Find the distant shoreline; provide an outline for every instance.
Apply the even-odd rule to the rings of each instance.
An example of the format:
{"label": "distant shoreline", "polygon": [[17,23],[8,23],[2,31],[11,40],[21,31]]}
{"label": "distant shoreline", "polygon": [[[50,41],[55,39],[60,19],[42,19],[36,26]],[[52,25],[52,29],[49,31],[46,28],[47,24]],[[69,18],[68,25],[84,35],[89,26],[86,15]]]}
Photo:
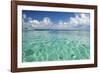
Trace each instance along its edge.
{"label": "distant shoreline", "polygon": [[34,29],[30,30],[26,29],[28,30],[22,30],[25,31],[91,31],[89,30],[80,30],[76,29],[78,30],[65,29]]}

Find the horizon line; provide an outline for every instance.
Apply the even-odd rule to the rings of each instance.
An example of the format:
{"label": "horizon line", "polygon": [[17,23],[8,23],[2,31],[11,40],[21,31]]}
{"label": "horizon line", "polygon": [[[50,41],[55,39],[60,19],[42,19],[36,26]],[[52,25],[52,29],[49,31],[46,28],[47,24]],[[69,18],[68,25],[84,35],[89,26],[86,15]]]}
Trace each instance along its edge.
{"label": "horizon line", "polygon": [[32,31],[30,30],[41,31],[39,30],[43,31],[47,30],[56,31],[90,31],[90,29],[34,29],[28,30],[30,29],[23,29],[25,30]]}

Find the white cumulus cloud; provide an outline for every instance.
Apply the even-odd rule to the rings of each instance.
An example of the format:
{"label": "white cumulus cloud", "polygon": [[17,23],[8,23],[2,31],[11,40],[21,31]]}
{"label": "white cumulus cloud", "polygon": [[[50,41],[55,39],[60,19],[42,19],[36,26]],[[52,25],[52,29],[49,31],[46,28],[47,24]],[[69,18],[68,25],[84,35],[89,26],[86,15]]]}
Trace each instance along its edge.
{"label": "white cumulus cloud", "polygon": [[44,24],[44,25],[48,25],[52,24],[52,22],[50,18],[48,17],[44,17],[42,21],[40,22]]}
{"label": "white cumulus cloud", "polygon": [[70,17],[70,19],[69,24],[73,26],[84,25],[89,25],[90,19],[88,15],[83,13],[79,14],[75,14],[75,17]]}

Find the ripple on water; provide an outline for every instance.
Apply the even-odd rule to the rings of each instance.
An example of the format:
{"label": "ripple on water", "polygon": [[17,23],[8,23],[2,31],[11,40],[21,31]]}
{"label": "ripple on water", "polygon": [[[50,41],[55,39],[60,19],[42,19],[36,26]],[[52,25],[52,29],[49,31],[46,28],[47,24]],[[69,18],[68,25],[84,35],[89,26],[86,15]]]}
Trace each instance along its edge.
{"label": "ripple on water", "polygon": [[23,54],[22,52],[23,56],[23,62],[41,61],[54,61],[69,60],[73,60],[88,59],[90,56],[90,52],[89,39],[90,38],[86,35],[90,33],[82,33],[82,32],[80,33],[87,36],[78,35],[79,32],[75,33],[77,32],[68,32],[66,31],[54,33],[53,32],[51,33],[44,31],[38,32],[34,32],[36,31],[32,32],[30,30],[30,33],[26,33],[26,32],[23,34],[27,36],[23,36],[23,41],[22,39],[23,44],[22,46],[23,50],[22,48]]}

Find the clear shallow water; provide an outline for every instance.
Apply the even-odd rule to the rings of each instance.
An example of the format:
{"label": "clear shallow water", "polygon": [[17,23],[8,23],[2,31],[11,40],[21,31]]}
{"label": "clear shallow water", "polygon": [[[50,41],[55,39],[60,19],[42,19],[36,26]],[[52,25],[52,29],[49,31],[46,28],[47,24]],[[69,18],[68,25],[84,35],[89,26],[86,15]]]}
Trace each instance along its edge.
{"label": "clear shallow water", "polygon": [[52,31],[48,30],[50,31],[23,31],[22,42],[22,57],[23,55],[22,60],[23,62],[27,62],[42,61],[59,61],[70,60],[74,60],[89,59],[90,57],[90,38],[89,31]]}

